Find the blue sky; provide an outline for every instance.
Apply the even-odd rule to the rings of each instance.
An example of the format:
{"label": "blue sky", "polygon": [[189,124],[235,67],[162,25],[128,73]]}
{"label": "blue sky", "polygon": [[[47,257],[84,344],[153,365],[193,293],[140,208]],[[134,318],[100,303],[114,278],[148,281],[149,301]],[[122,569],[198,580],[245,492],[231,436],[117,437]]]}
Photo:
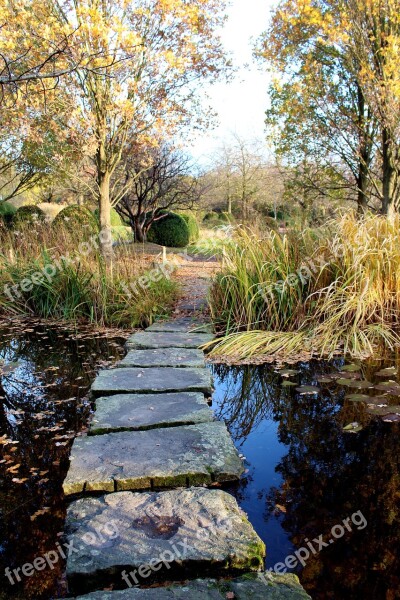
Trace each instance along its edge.
{"label": "blue sky", "polygon": [[268,95],[267,91],[269,78],[265,70],[261,71],[252,58],[252,38],[256,39],[267,27],[271,8],[274,4],[274,0],[232,0],[227,11],[229,17],[222,32],[222,37],[225,47],[232,53],[234,62],[239,69],[234,81],[228,84],[224,83],[210,85],[207,90],[212,108],[218,113],[219,127],[199,136],[190,150],[194,157],[203,163],[208,163],[207,158],[219,147],[224,140],[228,140],[231,132],[236,132],[242,137],[250,139],[264,137],[264,113],[268,105]]}

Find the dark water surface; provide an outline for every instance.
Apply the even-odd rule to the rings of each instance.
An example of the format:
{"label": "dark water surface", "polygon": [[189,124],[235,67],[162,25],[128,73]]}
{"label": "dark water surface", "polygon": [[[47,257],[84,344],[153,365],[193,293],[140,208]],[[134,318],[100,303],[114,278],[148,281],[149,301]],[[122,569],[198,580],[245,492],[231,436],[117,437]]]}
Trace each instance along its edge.
{"label": "dark water surface", "polygon": [[[297,374],[284,375],[270,366],[230,368],[222,366],[214,367],[215,386],[214,409],[218,417],[225,420],[239,450],[246,458],[247,474],[235,495],[267,547],[267,568],[272,568],[300,548],[308,549],[310,557],[304,560],[305,565],[287,570],[296,572],[313,599],[358,600],[391,600],[400,597],[400,468],[400,424],[369,415],[366,407],[389,412],[382,405],[392,405],[391,412],[400,411],[400,387],[393,382],[398,380],[398,359],[351,365],[348,371],[338,372],[345,364],[343,360],[332,363],[313,362],[296,365]],[[318,393],[307,394],[295,388],[306,385],[319,386]],[[350,433],[342,428],[352,423],[358,433]],[[382,368],[396,365],[396,372],[380,372]],[[320,545],[311,541],[317,537],[325,543],[318,552]],[[350,530],[342,521],[356,514],[348,523]],[[369,396],[369,400],[357,398],[359,394]],[[336,525],[342,526],[334,529],[336,540],[330,531]],[[350,378],[348,384],[342,375]]]}
{"label": "dark water surface", "polygon": [[[399,554],[400,462],[400,423],[388,422],[367,412],[368,406],[376,411],[389,412],[385,405],[393,405],[389,419],[394,419],[400,403],[400,390],[397,358],[348,366],[340,359],[333,363],[311,362],[292,367],[296,372],[278,370],[271,366],[255,367],[213,367],[216,387],[213,406],[218,417],[225,420],[239,450],[246,458],[246,475],[234,493],[267,547],[267,567],[273,567],[317,537],[328,545],[304,561],[305,567],[294,568],[313,599],[358,600],[392,600],[400,597]],[[61,556],[55,565],[11,583],[5,575],[5,568],[15,569],[55,549],[62,540],[65,512],[62,488],[73,438],[85,430],[93,407],[86,395],[97,371],[122,357],[124,340],[109,332],[97,333],[88,328],[78,330],[27,322],[0,328],[0,599],[46,599],[67,596],[64,575],[65,563]],[[331,529],[356,513],[360,516],[347,522],[350,528],[330,544]],[[351,424],[354,432],[344,431],[343,427]],[[391,371],[381,372],[384,367],[394,367]],[[316,385],[319,389],[299,387]]]}
{"label": "dark water surface", "polygon": [[86,427],[92,408],[86,395],[98,368],[114,362],[124,354],[121,338],[113,339],[108,332],[96,333],[89,328],[71,329],[26,322],[2,327],[0,331],[0,572],[0,598],[37,599],[64,596],[66,589],[63,575],[65,564],[60,553],[52,569],[46,568],[29,576],[21,576],[21,582],[13,575],[14,586],[5,575],[5,568],[17,568],[55,549],[61,538],[65,515],[65,505],[62,493],[62,483],[68,467],[68,458],[73,438]]}

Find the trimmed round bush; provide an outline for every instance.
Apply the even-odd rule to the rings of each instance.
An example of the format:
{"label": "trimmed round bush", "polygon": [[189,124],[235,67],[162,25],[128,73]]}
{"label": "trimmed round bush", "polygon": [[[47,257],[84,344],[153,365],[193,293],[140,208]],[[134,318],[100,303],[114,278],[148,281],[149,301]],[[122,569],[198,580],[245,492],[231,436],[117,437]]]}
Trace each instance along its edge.
{"label": "trimmed round bush", "polygon": [[13,225],[18,225],[24,223],[32,224],[39,223],[43,223],[46,217],[44,211],[37,206],[33,205],[26,205],[20,207],[16,212],[13,221]]}
{"label": "trimmed round bush", "polygon": [[274,218],[270,217],[264,217],[263,221],[266,228],[270,230],[278,230],[278,224],[276,220]]}
{"label": "trimmed round bush", "polygon": [[[110,216],[111,222],[111,227],[120,227],[125,226],[125,224],[115,208],[111,208]],[[94,212],[94,214],[99,224],[100,222],[99,210],[97,207]]]}
{"label": "trimmed round bush", "polygon": [[229,224],[234,222],[234,218],[233,215],[227,212],[221,212],[223,213],[219,213],[218,218],[221,222]]}
{"label": "trimmed round bush", "polygon": [[4,226],[8,227],[9,228],[12,224],[17,210],[14,205],[8,202],[1,202],[0,205],[0,220]]}
{"label": "trimmed round bush", "polygon": [[156,221],[152,224],[147,236],[147,241],[155,243],[163,246],[179,248],[186,247],[189,243],[190,237],[188,225],[183,217],[175,213],[168,213],[163,218]]}
{"label": "trimmed round bush", "polygon": [[205,222],[216,219],[217,218],[217,214],[216,213],[211,211],[206,213],[203,218],[203,222]]}
{"label": "trimmed round bush", "polygon": [[189,232],[189,242],[191,243],[195,243],[199,238],[200,232],[198,224],[196,218],[191,214],[188,213],[184,214],[179,215],[184,219],[188,226]]}
{"label": "trimmed round bush", "polygon": [[90,233],[97,233],[99,230],[99,225],[97,220],[93,213],[90,210],[83,206],[75,205],[71,205],[60,211],[53,221],[53,226],[58,227],[64,227],[74,233],[84,230],[88,231]]}

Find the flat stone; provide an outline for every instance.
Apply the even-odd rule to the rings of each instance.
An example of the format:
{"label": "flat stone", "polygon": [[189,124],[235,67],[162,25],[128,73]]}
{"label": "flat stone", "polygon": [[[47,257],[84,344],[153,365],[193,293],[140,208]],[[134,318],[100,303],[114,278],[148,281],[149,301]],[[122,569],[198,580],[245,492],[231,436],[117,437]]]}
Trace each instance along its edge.
{"label": "flat stone", "polygon": [[185,367],[200,368],[205,366],[204,355],[201,350],[189,348],[160,348],[156,350],[130,350],[124,359],[118,363],[117,367]]}
{"label": "flat stone", "polygon": [[158,332],[187,333],[212,333],[212,328],[210,324],[202,322],[190,317],[182,317],[171,321],[161,322],[156,322],[146,329],[146,332]]}
{"label": "flat stone", "polygon": [[120,368],[104,370],[99,373],[92,385],[92,391],[95,396],[106,396],[121,393],[142,393],[175,392],[186,391],[201,392],[210,396],[212,389],[212,381],[210,369],[204,368],[151,368]]}
{"label": "flat stone", "polygon": [[213,413],[202,394],[196,393],[177,393],[173,394],[148,394],[142,395],[126,394],[100,398],[96,399],[96,410],[88,433],[93,435],[126,430],[143,430],[152,428],[194,424],[213,421]]}
{"label": "flat stone", "polygon": [[232,580],[221,580],[205,579],[188,582],[184,585],[177,585],[145,589],[132,588],[120,591],[106,592],[96,592],[77,598],[77,600],[190,600],[226,600],[228,591],[234,593],[235,600],[311,600],[311,598],[305,591],[300,584],[297,576],[293,574],[278,574],[266,572],[267,573],[250,573]]}
{"label": "flat stone", "polygon": [[126,345],[129,348],[154,349],[171,347],[178,348],[198,348],[204,344],[214,339],[214,336],[210,334],[198,333],[185,333],[163,332],[151,332],[145,331],[143,332],[135,333],[128,338]]}
{"label": "flat stone", "polygon": [[67,574],[70,590],[92,591],[103,586],[103,582],[114,582],[123,587],[127,585],[122,578],[122,572],[133,573],[131,585],[147,585],[151,582],[206,573],[257,571],[262,567],[265,554],[265,546],[239,507],[234,497],[224,491],[193,488],[154,493],[139,493],[125,492],[112,494],[98,498],[80,499],[70,505],[67,512],[66,529],[69,544],[76,550],[70,554],[67,563]]}
{"label": "flat stone", "polygon": [[210,484],[214,481],[220,482],[237,481],[243,472],[243,465],[224,423],[218,421],[194,425],[129,432],[125,431],[94,436],[76,437],[71,452],[71,464],[63,486],[65,495],[80,493],[107,492],[126,490],[141,490],[192,485]]}

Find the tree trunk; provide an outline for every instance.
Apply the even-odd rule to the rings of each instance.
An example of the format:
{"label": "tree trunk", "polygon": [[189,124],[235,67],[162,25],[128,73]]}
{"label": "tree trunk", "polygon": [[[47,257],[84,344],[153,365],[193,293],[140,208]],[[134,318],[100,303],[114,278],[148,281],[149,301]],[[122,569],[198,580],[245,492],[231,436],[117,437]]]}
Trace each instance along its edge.
{"label": "tree trunk", "polygon": [[366,122],[366,104],[363,92],[360,86],[358,86],[358,118],[360,142],[360,157],[358,169],[357,186],[358,190],[357,201],[357,213],[359,217],[363,216],[367,210],[368,204],[367,190],[368,186],[368,175],[371,162],[371,146],[368,137],[368,125]]}
{"label": "tree trunk", "polygon": [[389,132],[385,127],[382,132],[382,142],[383,164],[382,187],[382,202],[381,213],[387,216],[390,206],[392,205],[395,185],[396,173],[392,158],[392,151]]}
{"label": "tree trunk", "polygon": [[107,266],[111,265],[113,256],[111,226],[111,214],[110,191],[110,175],[108,171],[98,173],[99,197],[100,232],[100,243],[101,251]]}
{"label": "tree trunk", "polygon": [[228,201],[227,208],[227,212],[228,214],[232,214],[232,198],[230,193],[228,194],[227,203]]}
{"label": "tree trunk", "polygon": [[141,243],[145,242],[145,238],[142,224],[140,222],[139,218],[136,218],[134,222],[134,229],[135,241]]}
{"label": "tree trunk", "polygon": [[100,229],[100,236],[99,234],[101,252],[107,266],[111,266],[113,256],[111,226],[111,213],[110,190],[110,184],[111,176],[107,159],[106,144],[106,125],[104,119],[99,124],[97,132],[99,143],[96,155],[97,179],[99,194],[99,207]]}
{"label": "tree trunk", "polygon": [[368,178],[367,173],[368,169],[364,161],[360,161],[359,168],[359,172],[357,182],[358,189],[357,202],[357,213],[359,217],[363,216],[366,212],[368,207],[368,195],[367,197]]}

